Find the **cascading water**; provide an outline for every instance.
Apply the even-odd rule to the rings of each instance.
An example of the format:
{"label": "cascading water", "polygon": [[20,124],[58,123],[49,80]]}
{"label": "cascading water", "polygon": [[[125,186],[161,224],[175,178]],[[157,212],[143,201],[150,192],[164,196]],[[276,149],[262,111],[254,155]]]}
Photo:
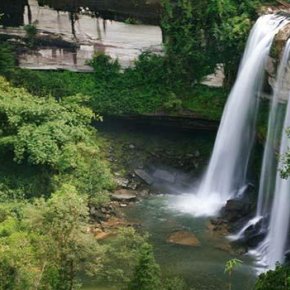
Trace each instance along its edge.
{"label": "cascading water", "polygon": [[209,216],[216,215],[220,209],[228,199],[241,193],[241,189],[246,185],[246,176],[248,163],[252,147],[254,136],[254,129],[258,106],[258,100],[257,96],[260,92],[263,83],[265,63],[274,37],[279,28],[285,23],[285,17],[274,15],[265,15],[258,19],[251,32],[235,84],[229,96],[223,115],[217,136],[211,159],[209,163],[208,168],[196,195],[191,195],[187,198],[183,197],[183,201],[176,205],[182,210],[190,212],[196,216],[208,215]]}
{"label": "cascading water", "polygon": [[[286,245],[289,226],[290,214],[290,205],[289,201],[290,191],[290,179],[282,179],[278,168],[282,167],[281,161],[275,168],[276,172],[277,170],[273,203],[270,218],[270,222],[267,237],[258,247],[255,251],[251,253],[258,255],[262,264],[268,268],[274,268],[276,263],[277,262],[284,262],[284,254]],[[289,97],[289,90],[285,88],[285,84],[289,78],[290,41],[288,41],[285,48],[279,70],[276,93],[273,99],[269,124],[267,142],[272,151],[275,144],[275,135],[277,139],[278,132],[277,126],[274,122],[276,119],[279,124],[279,99],[285,99],[285,93],[288,99]],[[289,147],[289,143],[286,130],[290,125],[290,102],[288,101],[282,133],[281,143],[279,153],[281,155],[287,151]],[[262,196],[259,200],[261,203],[260,208],[260,212],[266,211],[265,205],[268,203],[269,197]],[[268,153],[265,147],[265,154],[269,154],[270,158],[274,159],[274,153],[269,150]]]}
{"label": "cascading water", "polygon": [[[282,131],[284,117],[285,115],[283,106],[279,105],[279,100],[283,99],[287,99],[289,93],[287,87],[285,87],[285,81],[287,74],[287,70],[289,55],[289,50],[287,45],[286,47],[278,69],[277,76],[272,99],[268,125],[267,137],[266,139],[260,178],[257,208],[255,217],[248,222],[238,233],[229,237],[232,240],[237,240],[243,237],[245,230],[259,222],[262,219],[268,215],[271,209],[272,195],[275,189],[275,179],[277,168],[277,160],[275,150],[278,146],[277,142],[280,138]],[[268,226],[265,223],[264,226]]]}

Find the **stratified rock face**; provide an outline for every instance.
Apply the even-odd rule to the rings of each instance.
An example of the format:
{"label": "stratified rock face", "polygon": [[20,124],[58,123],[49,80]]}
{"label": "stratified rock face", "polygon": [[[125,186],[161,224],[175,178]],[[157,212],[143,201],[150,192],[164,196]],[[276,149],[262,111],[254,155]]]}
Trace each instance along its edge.
{"label": "stratified rock face", "polygon": [[279,31],[275,37],[272,48],[272,53],[275,55],[273,55],[276,59],[276,57],[280,58],[283,52],[285,45],[287,41],[290,37],[290,23],[286,25],[281,29]]}
{"label": "stratified rock face", "polygon": [[200,245],[200,243],[196,236],[193,233],[185,231],[179,231],[173,233],[168,237],[167,242],[170,243],[186,246],[196,247]]}
{"label": "stratified rock face", "polygon": [[145,23],[155,24],[159,23],[160,13],[160,0],[108,0],[104,1],[92,0],[73,0],[75,1],[67,0],[38,0],[39,4],[43,5],[47,5],[52,8],[57,10],[64,11],[77,12],[83,9],[88,9],[94,12],[97,16],[101,16],[105,19],[116,20],[125,20],[128,18],[140,20]]}
{"label": "stratified rock face", "polygon": [[[267,74],[266,76],[268,85],[270,85],[270,87],[274,88],[275,81],[277,73],[278,66],[282,57],[286,43],[290,37],[290,23],[289,23],[279,30],[273,42],[271,50],[271,54],[267,62],[266,66],[266,70]],[[290,70],[288,70],[285,76],[285,80],[283,83],[283,92],[282,90],[279,96],[279,98],[280,102],[284,102],[288,100],[288,93],[287,93],[290,89]]]}

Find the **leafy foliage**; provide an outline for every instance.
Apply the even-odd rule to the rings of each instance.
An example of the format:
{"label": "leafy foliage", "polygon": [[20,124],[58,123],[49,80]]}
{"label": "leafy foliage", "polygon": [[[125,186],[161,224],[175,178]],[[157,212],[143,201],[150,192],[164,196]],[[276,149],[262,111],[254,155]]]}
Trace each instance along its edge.
{"label": "leafy foliage", "polygon": [[224,64],[227,81],[231,76],[231,82],[237,68],[240,57],[244,48],[246,38],[251,27],[251,21],[256,18],[256,11],[259,1],[223,0],[225,1],[215,0],[207,1],[179,0],[175,1],[171,0],[162,0],[163,10],[163,15],[161,25],[163,32],[165,44],[167,62],[170,73],[174,74],[178,80],[186,79],[190,83],[200,80],[204,76],[213,71],[219,63]]}
{"label": "leafy foliage", "polygon": [[279,289],[288,290],[290,289],[290,269],[289,265],[285,265],[283,266],[278,264],[275,270],[270,270],[267,272],[260,275],[257,281],[254,289],[257,290],[266,290],[270,289],[277,290]]}
{"label": "leafy foliage", "polygon": [[67,290],[74,289],[78,285],[76,278],[80,270],[93,274],[97,273],[100,269],[103,253],[102,249],[95,240],[91,234],[87,232],[88,212],[87,203],[86,199],[78,195],[74,187],[65,184],[59,191],[53,194],[51,198],[47,201],[43,199],[37,199],[33,204],[29,204],[23,207],[22,219],[18,217],[11,211],[1,220],[0,227],[0,265],[1,281],[0,286],[4,285],[2,289],[52,289]]}
{"label": "leafy foliage", "polygon": [[112,282],[112,281],[122,285],[126,285],[132,279],[136,265],[138,264],[138,260],[140,251],[144,244],[147,244],[148,237],[147,235],[143,236],[139,235],[133,228],[120,228],[117,236],[111,239],[105,244],[106,248],[106,254],[101,275],[102,279],[108,281]]}
{"label": "leafy foliage", "polygon": [[6,74],[10,73],[14,68],[15,66],[15,61],[14,56],[11,50],[10,46],[4,43],[0,43],[0,74]]}
{"label": "leafy foliage", "polygon": [[33,47],[35,44],[35,39],[37,35],[37,32],[36,23],[32,23],[34,24],[28,24],[24,26],[24,29],[26,33],[26,41],[29,47]]}
{"label": "leafy foliage", "polygon": [[233,259],[232,259],[226,262],[225,269],[225,273],[229,273],[227,274],[231,275],[234,269],[239,266],[244,262],[236,258],[235,258]]}
{"label": "leafy foliage", "polygon": [[232,288],[232,286],[231,277],[234,270],[236,268],[242,264],[244,262],[236,258],[233,259],[229,260],[226,263],[224,272],[228,274],[229,276],[229,282],[228,286],[229,290],[233,289]]}
{"label": "leafy foliage", "polygon": [[156,290],[161,288],[160,273],[160,269],[158,265],[155,261],[152,248],[149,244],[144,244],[140,251],[140,254],[138,264],[136,267],[134,275],[132,280],[129,285],[128,290],[133,290],[137,289],[142,290]]}
{"label": "leafy foliage", "polygon": [[15,85],[24,87],[34,94],[41,96],[51,95],[59,99],[65,100],[66,96],[74,95],[78,93],[89,97],[84,103],[91,107],[94,111],[104,115],[112,115],[145,114],[159,112],[166,112],[170,114],[180,114],[184,111],[192,111],[196,116],[205,117],[209,119],[218,120],[221,116],[224,104],[226,99],[227,91],[220,88],[209,88],[205,86],[197,85],[190,87],[186,85],[178,87],[178,83],[172,75],[172,80],[166,73],[164,60],[161,56],[145,53],[141,55],[134,68],[129,68],[124,71],[116,71],[112,62],[114,74],[108,75],[106,71],[108,66],[110,66],[111,60],[107,58],[108,64],[103,64],[104,60],[99,61],[94,59],[94,67],[98,67],[95,74],[90,74],[67,72],[40,72],[25,70],[16,70],[10,79]]}
{"label": "leafy foliage", "polygon": [[82,193],[93,196],[113,186],[107,165],[103,162],[97,140],[93,129],[90,124],[95,117],[91,110],[81,104],[87,98],[78,96],[68,97],[61,102],[57,102],[54,98],[50,97],[39,98],[31,95],[24,90],[11,87],[3,78],[0,78],[0,140],[1,158],[10,165],[12,159],[20,166],[33,169],[36,168],[40,176],[48,176],[49,183],[53,182],[55,186],[59,186],[64,182],[72,184]]}

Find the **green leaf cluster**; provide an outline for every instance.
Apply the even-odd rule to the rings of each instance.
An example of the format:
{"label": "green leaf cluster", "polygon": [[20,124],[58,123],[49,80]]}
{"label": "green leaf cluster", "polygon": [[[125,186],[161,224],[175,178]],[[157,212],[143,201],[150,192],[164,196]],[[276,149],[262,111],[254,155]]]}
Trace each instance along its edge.
{"label": "green leaf cluster", "polygon": [[56,192],[46,202],[43,198],[37,199],[31,204],[23,204],[21,212],[21,216],[17,216],[12,210],[10,205],[10,212],[5,205],[0,208],[1,217],[0,224],[0,289],[28,289],[52,289],[67,290],[76,289],[78,284],[77,275],[80,271],[85,271],[90,274],[96,274],[101,268],[104,250],[96,241],[93,236],[88,230],[88,212],[87,201],[85,197],[79,195],[74,187],[69,185],[65,185]]}
{"label": "green leaf cluster", "polygon": [[213,72],[217,64],[224,64],[227,80],[234,77],[234,73],[237,68],[240,57],[244,48],[245,42],[253,21],[257,16],[257,8],[260,3],[257,1],[248,0],[244,1],[238,0],[213,0],[205,1],[201,0],[197,1],[189,0],[162,0],[163,10],[161,25],[163,32],[166,55],[168,66],[172,74],[175,74],[176,78],[186,80],[192,83],[200,80],[206,75]]}
{"label": "green leaf cluster", "polygon": [[289,265],[281,265],[277,264],[275,270],[270,270],[260,275],[255,285],[255,290],[267,290],[271,289],[276,290],[277,289],[289,290],[290,288],[290,269]]}
{"label": "green leaf cluster", "polygon": [[[81,103],[86,102],[86,97],[77,95],[57,101],[52,97],[36,97],[30,94],[25,90],[12,87],[6,80],[0,77],[0,156],[5,174],[7,176],[6,180],[0,178],[0,193],[2,188],[5,192],[5,187],[9,187],[11,176],[9,168],[5,169],[5,164],[23,170],[29,170],[35,173],[36,178],[40,177],[47,188],[56,188],[63,183],[69,183],[75,186],[79,192],[93,196],[101,193],[108,189],[112,188],[113,184],[109,169],[103,159],[98,140],[91,124],[96,118],[92,111]],[[16,177],[12,180],[15,185],[20,180]],[[42,193],[33,192],[36,196]]]}

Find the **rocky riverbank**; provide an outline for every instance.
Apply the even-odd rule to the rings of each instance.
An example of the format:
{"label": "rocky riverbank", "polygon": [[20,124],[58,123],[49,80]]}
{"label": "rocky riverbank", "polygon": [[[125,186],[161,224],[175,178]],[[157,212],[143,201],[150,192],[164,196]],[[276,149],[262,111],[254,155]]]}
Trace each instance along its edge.
{"label": "rocky riverbank", "polygon": [[[114,176],[116,187],[115,191],[110,194],[110,201],[108,205],[100,208],[91,205],[90,210],[92,225],[91,231],[95,233],[97,239],[103,239],[111,236],[115,234],[118,227],[129,226],[140,227],[140,222],[132,223],[127,221],[123,214],[124,209],[131,207],[142,200],[154,195],[171,194],[188,189],[199,177],[208,160],[215,134],[216,133],[210,131],[206,133],[200,131],[190,130],[183,130],[176,127],[165,127],[160,123],[150,124],[145,125],[141,123],[123,121],[119,119],[114,121],[112,120],[99,125],[99,133],[105,141],[107,150],[103,152],[110,163]],[[192,244],[194,237],[188,233],[190,235],[178,234],[170,240]]]}

